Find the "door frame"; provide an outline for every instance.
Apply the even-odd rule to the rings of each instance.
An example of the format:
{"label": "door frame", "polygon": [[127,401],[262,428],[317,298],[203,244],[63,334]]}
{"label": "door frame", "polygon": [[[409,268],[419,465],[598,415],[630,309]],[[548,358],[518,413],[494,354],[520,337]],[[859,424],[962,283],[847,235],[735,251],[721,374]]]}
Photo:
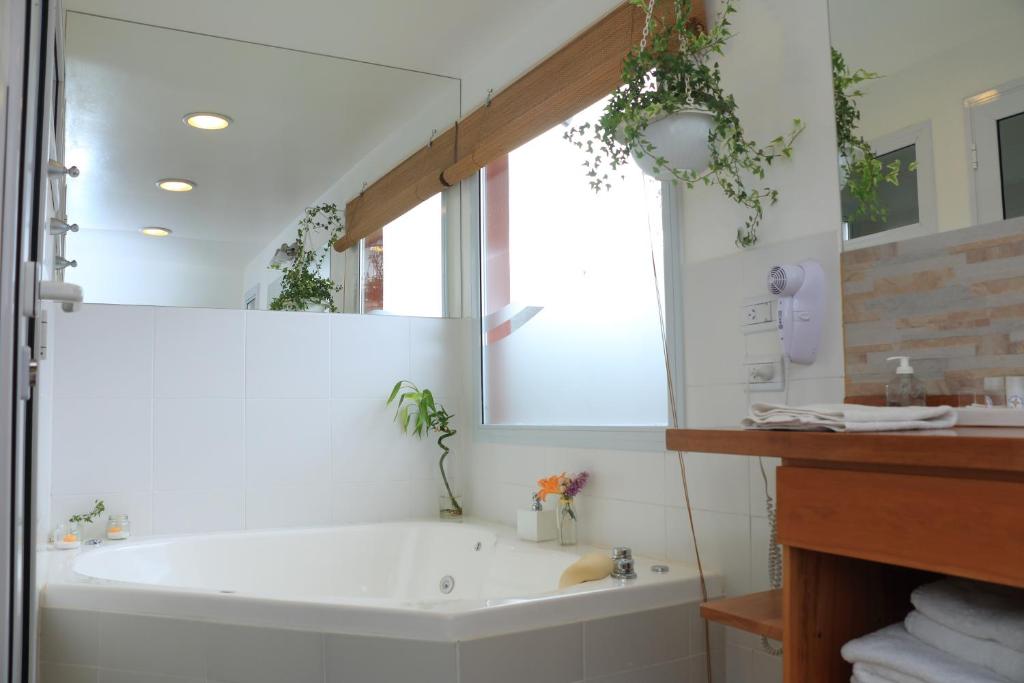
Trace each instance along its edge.
{"label": "door frame", "polygon": [[0,662],[0,683],[32,683],[36,676],[37,593],[35,589],[35,429],[36,408],[32,399],[37,360],[36,337],[38,265],[43,232],[40,228],[46,199],[48,148],[50,134],[48,122],[53,113],[57,24],[59,20],[59,0],[9,0],[6,4],[7,19],[3,38],[6,72],[3,77],[6,87],[5,110],[2,114],[3,131],[0,194],[0,473],[0,531]]}

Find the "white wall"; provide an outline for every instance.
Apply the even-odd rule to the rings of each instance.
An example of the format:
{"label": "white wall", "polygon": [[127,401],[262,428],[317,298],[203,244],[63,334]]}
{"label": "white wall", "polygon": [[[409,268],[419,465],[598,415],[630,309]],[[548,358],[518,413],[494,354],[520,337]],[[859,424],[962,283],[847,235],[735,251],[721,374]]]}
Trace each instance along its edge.
{"label": "white wall", "polygon": [[461,419],[461,381],[457,358],[459,321],[364,316],[88,305],[75,314],[55,313],[52,515],[53,523],[90,508],[94,498],[104,498],[109,513],[128,513],[136,534],[160,534],[369,521],[434,516],[437,509],[436,444],[401,436],[384,401],[394,381],[406,377],[433,389]]}

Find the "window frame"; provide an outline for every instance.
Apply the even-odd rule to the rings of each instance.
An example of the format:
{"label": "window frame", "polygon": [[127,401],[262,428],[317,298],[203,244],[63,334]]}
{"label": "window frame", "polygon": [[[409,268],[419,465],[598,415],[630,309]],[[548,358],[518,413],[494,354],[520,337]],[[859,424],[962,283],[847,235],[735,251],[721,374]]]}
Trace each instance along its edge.
{"label": "window frame", "polygon": [[672,419],[667,394],[665,400],[666,426],[493,425],[483,423],[483,400],[482,275],[482,184],[480,171],[460,183],[464,214],[463,242],[467,247],[463,261],[463,272],[471,276],[464,279],[465,302],[469,305],[465,317],[472,319],[471,351],[473,360],[466,395],[474,414],[471,431],[474,442],[531,446],[583,448],[607,450],[662,452],[666,450],[665,429],[685,423],[684,403],[685,391],[682,304],[683,300],[682,267],[683,257],[679,205],[681,192],[672,182],[662,182],[663,260],[665,291],[664,307],[667,341],[678,415],[676,421]]}
{"label": "window frame", "polygon": [[1024,112],[1024,78],[996,86],[964,101],[967,136],[967,144],[971,213],[974,225],[988,224],[1005,220],[1003,200],[998,129],[998,121]]}
{"label": "window frame", "polygon": [[933,141],[931,120],[912,125],[868,142],[877,157],[914,145],[917,165],[917,173],[918,223],[895,228],[871,235],[850,239],[846,238],[848,223],[842,221],[842,244],[843,251],[853,250],[906,240],[931,234],[938,230]]}
{"label": "window frame", "polygon": [[[459,188],[453,187],[441,192],[442,248],[442,318],[448,318],[462,310],[462,290],[459,264],[461,251],[460,204]],[[332,253],[332,276],[335,281],[343,283],[340,312],[364,315],[363,277],[362,268],[366,238],[360,238],[357,243],[342,254]],[[372,313],[376,315],[391,315],[386,313]]]}

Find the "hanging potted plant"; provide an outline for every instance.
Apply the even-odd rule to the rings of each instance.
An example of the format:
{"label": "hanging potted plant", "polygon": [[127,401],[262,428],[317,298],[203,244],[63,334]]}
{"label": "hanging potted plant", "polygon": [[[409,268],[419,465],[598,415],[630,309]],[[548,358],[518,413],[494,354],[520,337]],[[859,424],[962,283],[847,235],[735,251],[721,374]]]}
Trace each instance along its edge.
{"label": "hanging potted plant", "polygon": [[[282,272],[280,293],[269,303],[270,310],[281,311],[323,311],[338,312],[333,296],[343,288],[328,276],[322,274],[333,244],[340,237],[344,228],[337,204],[326,203],[308,208],[299,223],[296,240],[287,250],[287,258],[280,262],[276,260],[268,267]],[[323,246],[316,248],[310,247],[312,235],[317,232],[325,232],[329,237]]]}
{"label": "hanging potted plant", "polygon": [[673,0],[671,13],[661,20],[654,13],[655,0],[629,0],[647,12],[642,42],[623,60],[622,87],[612,94],[597,124],[586,123],[570,129],[565,136],[591,156],[585,164],[594,191],[610,188],[609,173],[634,159],[647,174],[662,180],[671,180],[692,189],[696,185],[716,185],[727,197],[749,211],[744,224],[737,232],[736,244],[743,247],[755,244],[765,205],[777,203],[778,190],[758,184],[774,160],[792,155],[792,143],[804,127],[799,119],[794,120],[792,130],[762,146],[748,138],[738,117],[736,100],[722,86],[720,69],[717,60],[732,35],[729,17],[736,12],[734,0],[724,0],[714,25],[706,29],[691,19],[692,0]]}
{"label": "hanging potted plant", "polygon": [[[858,134],[857,129],[861,116],[857,101],[864,93],[859,86],[866,81],[882,78],[880,74],[860,69],[851,70],[840,52],[832,47],[831,54],[839,165],[840,184],[856,201],[856,206],[851,215],[844,216],[844,220],[851,221],[859,219],[875,222],[885,221],[887,212],[880,202],[878,192],[883,182],[897,187],[900,182],[901,163],[899,159],[884,163],[877,158],[868,142]],[[917,167],[916,162],[908,165],[908,170],[915,171]]]}

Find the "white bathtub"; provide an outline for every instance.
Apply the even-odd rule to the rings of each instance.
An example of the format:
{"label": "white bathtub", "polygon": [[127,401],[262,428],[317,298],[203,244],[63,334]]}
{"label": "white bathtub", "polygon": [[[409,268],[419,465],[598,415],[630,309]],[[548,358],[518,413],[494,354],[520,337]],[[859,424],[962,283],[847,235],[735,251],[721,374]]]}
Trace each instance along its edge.
{"label": "white bathtub", "polygon": [[[637,580],[604,579],[565,590],[556,589],[561,572],[591,547],[564,549],[554,543],[536,544],[517,540],[508,527],[474,523],[406,522],[298,530],[230,533],[105,543],[97,548],[71,552],[49,551],[49,578],[42,597],[45,608],[140,614],[331,633],[371,635],[431,641],[458,641],[595,619],[700,600],[696,571],[688,565],[637,557]],[[443,593],[441,585],[446,576],[454,580],[451,592]],[[720,587],[717,577],[710,577],[709,590],[718,595]],[[653,564],[669,568],[664,574],[652,571]]]}

